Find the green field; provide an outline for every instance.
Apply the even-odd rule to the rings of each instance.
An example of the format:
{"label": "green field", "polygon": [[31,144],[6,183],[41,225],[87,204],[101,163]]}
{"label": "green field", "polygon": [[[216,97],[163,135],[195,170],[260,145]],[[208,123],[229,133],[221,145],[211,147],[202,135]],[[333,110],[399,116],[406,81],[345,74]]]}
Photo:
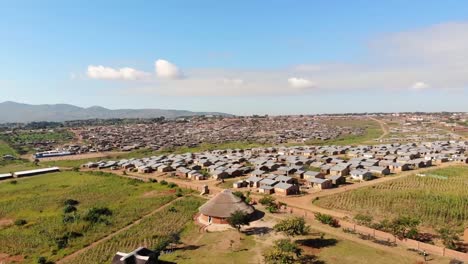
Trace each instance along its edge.
{"label": "green field", "polygon": [[327,140],[311,140],[306,142],[307,145],[348,145],[371,144],[377,144],[377,142],[372,140],[379,137],[383,132],[380,126],[376,121],[369,119],[335,119],[331,120],[325,120],[319,122],[332,126],[350,127],[357,128],[364,128],[366,132],[362,135],[345,135],[335,139]]}
{"label": "green field", "polygon": [[186,197],[173,203],[169,208],[165,208],[159,212],[149,217],[144,219],[137,225],[119,234],[107,241],[85,251],[66,263],[80,264],[97,263],[110,263],[110,261],[117,251],[124,252],[130,252],[142,245],[152,249],[157,248],[167,240],[171,234],[179,234],[188,223],[192,223],[192,216],[196,213],[198,208],[205,200],[201,198],[191,197]]}
{"label": "green field", "polygon": [[419,218],[422,224],[429,227],[439,227],[442,225],[449,224],[461,227],[468,225],[468,166],[459,166],[437,169],[425,172],[426,177],[421,177],[414,174],[407,177],[369,187],[362,188],[351,191],[329,196],[323,197],[314,202],[318,205],[323,207],[348,211],[355,213],[368,214],[380,219],[393,217],[407,215]]}
{"label": "green field", "polygon": [[4,155],[11,155],[16,156],[17,154],[18,153],[5,142],[6,141],[0,140],[0,158]]}
{"label": "green field", "polygon": [[[67,171],[17,180],[16,185],[8,181],[0,183],[0,245],[0,253],[22,256],[26,258],[25,263],[36,263],[38,256],[44,256],[48,259],[54,260],[71,253],[110,233],[123,227],[176,198],[176,194],[167,187],[156,183],[148,183],[122,178],[111,174],[101,173],[87,173]],[[104,221],[96,221],[86,220],[87,211],[93,207],[102,207],[111,209],[112,215],[104,217]],[[67,198],[79,201],[76,212],[64,213],[64,202]],[[69,242],[64,246],[59,244],[67,234]],[[14,222],[18,220],[25,220],[25,225],[18,225]],[[64,221],[66,215],[75,221]]]}

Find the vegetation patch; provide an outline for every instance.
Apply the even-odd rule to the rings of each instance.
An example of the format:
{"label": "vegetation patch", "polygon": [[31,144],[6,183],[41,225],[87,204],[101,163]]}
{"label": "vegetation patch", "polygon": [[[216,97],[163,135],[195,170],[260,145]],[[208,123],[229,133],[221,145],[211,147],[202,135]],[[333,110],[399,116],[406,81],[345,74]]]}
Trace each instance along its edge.
{"label": "vegetation patch", "polygon": [[[430,173],[447,176],[447,180],[431,177],[422,177],[414,175],[399,179],[393,181],[338,194],[321,198],[315,201],[316,204],[323,207],[349,211],[364,215],[371,215],[378,219],[382,219],[390,217],[397,217],[410,215],[417,218],[423,225],[431,227],[438,228],[442,225],[449,224],[455,226],[466,226],[468,223],[468,194],[467,190],[468,172],[468,166],[458,166],[449,168],[435,169]],[[357,216],[357,221],[363,223],[370,220],[365,217]]]}
{"label": "vegetation patch", "polygon": [[193,216],[196,212],[198,208],[205,200],[194,197],[187,197],[174,202],[171,206],[162,210],[147,218],[143,219],[140,223],[121,233],[109,240],[89,249],[70,260],[66,263],[82,264],[95,263],[109,263],[114,255],[117,251],[124,252],[130,252],[140,246],[144,246],[154,251],[158,254],[165,250],[170,250],[170,245],[177,244],[180,239],[180,234],[188,222],[191,222]]}
{"label": "vegetation patch", "polygon": [[[61,172],[17,180],[17,184],[0,183],[0,219],[11,219],[13,223],[0,229],[0,253],[11,255],[20,255],[25,257],[25,263],[36,263],[37,259],[42,256],[49,261],[54,261],[79,249],[123,227],[160,207],[176,198],[175,192],[169,194],[169,188],[160,184],[140,182],[134,185],[131,180],[110,174],[84,173],[69,171]],[[141,195],[148,192],[161,192],[166,194],[148,198]]]}

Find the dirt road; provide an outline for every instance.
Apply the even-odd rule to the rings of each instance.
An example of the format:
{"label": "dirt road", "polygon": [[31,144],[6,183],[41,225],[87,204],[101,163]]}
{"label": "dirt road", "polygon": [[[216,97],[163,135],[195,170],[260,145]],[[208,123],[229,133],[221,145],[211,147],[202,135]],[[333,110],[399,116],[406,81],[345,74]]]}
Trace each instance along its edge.
{"label": "dirt road", "polygon": [[373,117],[368,117],[372,120],[378,122],[383,132],[381,136],[379,136],[376,140],[378,141],[382,139],[389,134],[389,130],[388,126],[384,121],[377,119]]}

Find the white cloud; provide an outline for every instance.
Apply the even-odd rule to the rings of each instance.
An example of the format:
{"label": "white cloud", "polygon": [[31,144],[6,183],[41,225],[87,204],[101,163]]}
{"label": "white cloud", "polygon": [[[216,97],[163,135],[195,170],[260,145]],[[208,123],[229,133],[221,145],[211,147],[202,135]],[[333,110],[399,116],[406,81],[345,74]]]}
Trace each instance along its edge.
{"label": "white cloud", "polygon": [[429,85],[423,82],[417,82],[413,84],[410,88],[414,90],[423,90],[429,88]]}
{"label": "white cloud", "polygon": [[162,59],[158,59],[155,63],[155,69],[157,77],[164,79],[179,79],[183,77],[182,73],[176,65],[166,60]]}
{"label": "white cloud", "polygon": [[242,85],[244,84],[244,80],[240,79],[236,79],[224,78],[223,80],[222,78],[222,83],[228,85]]}
{"label": "white cloud", "polygon": [[[156,78],[151,78],[140,87],[132,87],[134,92],[150,93],[177,96],[255,96],[266,95],[270,96],[301,95],[309,93],[347,91],[364,91],[374,93],[389,91],[425,90],[466,91],[468,87],[468,34],[461,34],[468,31],[468,23],[448,23],[411,31],[385,34],[371,41],[368,53],[359,63],[344,63],[337,61],[328,62],[317,64],[302,64],[280,69],[240,69],[200,68],[184,69],[184,75],[177,66],[166,60],[158,59],[155,63]],[[93,67],[102,67],[97,69],[100,78],[115,79],[124,79],[123,69],[117,70],[100,66]]]}
{"label": "white cloud", "polygon": [[131,68],[127,67],[116,69],[109,67],[107,67],[100,65],[99,66],[89,65],[87,71],[87,76],[90,78],[95,79],[118,80],[136,80],[145,78],[149,75],[147,73]]}
{"label": "white cloud", "polygon": [[302,78],[292,77],[293,78],[288,78],[288,82],[291,87],[296,88],[303,89],[312,88],[316,86],[317,85],[313,82],[307,79]]}

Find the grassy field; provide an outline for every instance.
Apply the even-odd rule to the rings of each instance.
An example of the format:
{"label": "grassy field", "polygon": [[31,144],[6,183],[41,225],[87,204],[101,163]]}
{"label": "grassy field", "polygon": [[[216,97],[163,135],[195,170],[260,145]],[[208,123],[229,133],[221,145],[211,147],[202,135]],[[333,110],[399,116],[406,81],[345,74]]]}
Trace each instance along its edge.
{"label": "grassy field", "polygon": [[191,197],[186,197],[181,200],[176,201],[171,207],[165,209],[143,220],[137,225],[131,228],[107,241],[87,250],[73,259],[67,262],[75,264],[102,263],[109,263],[112,258],[117,251],[124,252],[130,252],[142,245],[151,249],[159,247],[172,234],[179,234],[189,222],[193,225],[192,216],[196,213],[198,208],[205,200],[201,198]]}
{"label": "grassy field", "polygon": [[[192,223],[186,227],[182,233],[182,241],[190,246],[185,249],[176,250],[174,253],[164,255],[159,258],[170,263],[187,264],[193,264],[204,263],[208,264],[223,263],[259,263],[254,261],[256,254],[260,254],[263,245],[257,244],[253,236],[248,236],[240,234],[234,230],[220,232],[204,233],[198,233],[198,226]],[[253,252],[258,249],[260,252]]]}
{"label": "grassy field", "polygon": [[[261,255],[272,245],[273,241],[282,237],[273,232],[268,235],[261,236],[242,235],[234,230],[221,232],[205,233],[199,233],[197,225],[189,224],[181,234],[183,240],[188,246],[183,249],[177,250],[173,253],[161,256],[160,259],[170,263],[187,264],[208,263],[206,264],[225,263],[231,264],[242,263],[262,263],[263,256]],[[404,256],[397,255],[348,240],[339,239],[330,235],[326,235],[323,243],[317,243],[301,246],[304,254],[316,256],[317,263],[360,263],[369,264],[373,263],[386,264],[402,263],[403,264],[414,264],[417,257],[412,258]],[[311,235],[303,237],[297,238],[298,241],[313,241],[318,239],[318,235]],[[311,233],[319,233],[313,229]]]}
{"label": "grassy field", "polygon": [[0,159],[3,155],[7,155],[7,154],[15,156],[17,155],[17,152],[6,143],[5,141],[1,140],[0,141]]}
{"label": "grassy field", "polygon": [[324,120],[319,122],[333,126],[337,126],[359,128],[364,128],[366,132],[362,135],[347,135],[334,139],[324,141],[320,140],[315,140],[307,141],[306,144],[311,145],[357,145],[366,143],[367,144],[375,144],[378,142],[373,142],[373,140],[379,137],[383,132],[380,126],[376,121],[369,119],[335,119],[331,120]]}
{"label": "grassy field", "polygon": [[[67,171],[17,180],[15,184],[7,181],[0,183],[0,244],[0,253],[22,256],[26,258],[25,263],[36,263],[38,256],[44,256],[49,259],[54,260],[71,253],[147,214],[174,199],[176,195],[168,187],[154,183],[144,183],[139,181],[122,178],[111,174],[97,173],[87,173]],[[111,210],[112,215],[105,217],[103,221],[86,220],[87,213],[91,207],[103,207]],[[69,213],[65,212],[64,200],[73,199],[80,203],[76,206],[77,211]],[[25,220],[22,225],[14,222],[19,220]],[[60,245],[64,240],[68,240],[66,245]]]}
{"label": "grassy field", "polygon": [[[323,207],[349,211],[355,213],[367,214],[381,219],[396,216],[410,215],[419,218],[423,225],[430,227],[439,227],[444,224],[450,224],[458,226],[468,225],[468,195],[466,182],[468,182],[468,166],[456,166],[454,167],[436,169],[426,172],[427,177],[422,177],[413,175],[393,181],[338,194],[321,198],[314,202],[318,205]],[[447,177],[445,179],[438,176]]]}
{"label": "grassy field", "polygon": [[44,166],[35,166],[32,162],[28,162],[21,160],[16,160],[14,161],[9,161],[3,164],[0,163],[0,173],[4,173],[20,171],[24,170],[35,169],[43,167]]}

